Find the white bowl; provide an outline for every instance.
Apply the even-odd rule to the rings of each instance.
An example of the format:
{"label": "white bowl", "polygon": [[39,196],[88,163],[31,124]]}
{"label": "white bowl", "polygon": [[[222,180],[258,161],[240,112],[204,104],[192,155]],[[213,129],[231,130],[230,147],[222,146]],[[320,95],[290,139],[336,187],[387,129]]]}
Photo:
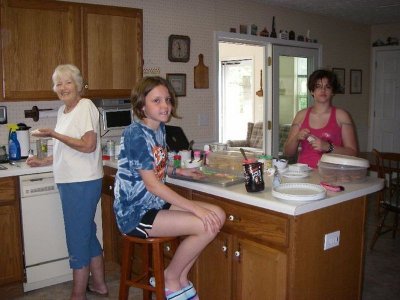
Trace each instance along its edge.
{"label": "white bowl", "polygon": [[186,168],[197,168],[202,166],[202,160],[198,161],[199,160],[184,160],[183,163],[183,167]]}
{"label": "white bowl", "polygon": [[288,163],[289,162],[285,159],[278,159],[274,158],[272,161],[273,166],[275,166],[279,169],[285,169],[287,167]]}

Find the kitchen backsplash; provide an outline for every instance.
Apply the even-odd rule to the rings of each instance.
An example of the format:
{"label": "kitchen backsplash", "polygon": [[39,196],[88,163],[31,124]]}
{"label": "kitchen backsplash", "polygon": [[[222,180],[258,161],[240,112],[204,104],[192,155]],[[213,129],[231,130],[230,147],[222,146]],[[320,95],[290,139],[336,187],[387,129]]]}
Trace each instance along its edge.
{"label": "kitchen backsplash", "polygon": [[[2,105],[7,107],[7,119],[8,123],[24,123],[28,126],[30,126],[32,130],[40,128],[54,128],[56,124],[56,113],[58,109],[62,104],[62,102],[58,100],[54,101],[34,101],[12,102],[1,102],[1,106]],[[52,109],[55,113],[46,114],[50,116],[40,118],[36,123],[32,118],[25,118],[25,110],[32,110],[32,106],[37,106],[39,110],[44,109]],[[107,140],[113,140],[117,143],[119,143],[120,137],[123,130],[114,130],[107,133],[102,132],[103,135],[102,140],[102,144],[105,144]],[[0,124],[0,145],[6,145],[8,150],[8,138],[9,130],[6,124]],[[36,150],[35,149],[36,138],[31,136],[31,141],[32,149]]]}

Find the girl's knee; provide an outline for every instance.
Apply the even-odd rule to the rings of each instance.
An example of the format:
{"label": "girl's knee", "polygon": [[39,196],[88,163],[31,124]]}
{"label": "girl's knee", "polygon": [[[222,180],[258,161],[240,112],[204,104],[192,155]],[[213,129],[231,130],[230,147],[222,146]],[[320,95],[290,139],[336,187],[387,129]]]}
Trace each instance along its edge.
{"label": "girl's knee", "polygon": [[224,210],[220,207],[219,206],[215,206],[214,211],[217,215],[221,223],[221,229],[224,224],[226,219],[226,214]]}

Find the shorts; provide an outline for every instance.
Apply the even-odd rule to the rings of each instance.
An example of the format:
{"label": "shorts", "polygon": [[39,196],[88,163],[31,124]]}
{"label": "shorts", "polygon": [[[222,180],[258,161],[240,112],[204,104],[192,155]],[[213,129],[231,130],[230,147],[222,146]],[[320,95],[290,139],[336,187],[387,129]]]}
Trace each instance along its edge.
{"label": "shorts", "polygon": [[161,209],[154,209],[156,208],[151,209],[145,213],[141,219],[139,224],[135,229],[125,235],[132,236],[133,236],[145,239],[149,237],[147,231],[146,233],[146,229],[151,229],[157,214],[161,210],[167,210],[171,207],[171,203],[165,203],[162,207]]}

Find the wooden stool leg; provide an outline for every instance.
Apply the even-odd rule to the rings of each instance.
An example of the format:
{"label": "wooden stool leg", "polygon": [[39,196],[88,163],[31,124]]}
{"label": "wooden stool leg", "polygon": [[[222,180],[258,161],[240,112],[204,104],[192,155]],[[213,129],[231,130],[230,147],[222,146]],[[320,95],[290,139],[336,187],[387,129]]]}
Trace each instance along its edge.
{"label": "wooden stool leg", "polygon": [[159,300],[164,300],[165,298],[165,292],[164,271],[163,267],[164,265],[164,261],[163,244],[161,243],[155,243],[152,248],[153,252],[153,267],[154,275],[156,283],[156,299]]}
{"label": "wooden stool leg", "polygon": [[[147,281],[146,284],[150,283],[148,281],[150,276],[150,272],[149,272],[151,264],[150,259],[149,250],[151,250],[152,245],[142,244],[142,253],[143,265],[144,279],[145,277]],[[143,290],[143,300],[151,300],[152,292],[148,290],[144,289]]]}
{"label": "wooden stool leg", "polygon": [[128,299],[129,291],[129,285],[127,285],[126,280],[130,280],[131,276],[132,268],[133,246],[128,240],[124,239],[123,240],[121,270],[121,274],[119,292],[119,300],[126,300]]}

